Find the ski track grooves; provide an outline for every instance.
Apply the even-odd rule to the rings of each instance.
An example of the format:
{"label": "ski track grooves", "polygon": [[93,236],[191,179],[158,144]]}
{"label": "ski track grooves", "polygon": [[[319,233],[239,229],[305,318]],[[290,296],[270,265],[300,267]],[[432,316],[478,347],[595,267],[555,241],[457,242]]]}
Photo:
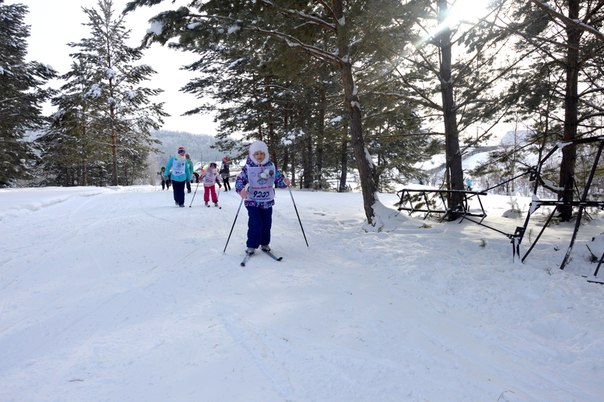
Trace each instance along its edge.
{"label": "ski track grooves", "polygon": [[279,366],[272,350],[261,340],[261,336],[250,329],[245,327],[244,322],[240,316],[229,310],[227,306],[216,302],[209,295],[208,297],[217,311],[217,316],[227,332],[237,344],[241,346],[250,357],[252,361],[269,381],[276,392],[287,401],[293,400],[294,390],[287,374],[282,371],[286,369]]}
{"label": "ski track grooves", "polygon": [[[75,220],[74,215],[87,206],[97,196],[105,194],[101,192],[96,193],[88,194],[84,197],[74,196],[69,196],[56,199],[52,202],[44,203],[38,208],[29,207],[34,212],[43,211],[54,206],[72,202],[78,202],[75,208],[71,210],[66,220],[67,222],[60,226],[61,230],[57,236],[50,239],[47,244],[35,244],[39,251],[35,258],[39,261],[41,266],[47,259],[47,255],[55,250],[60,244],[69,244],[81,234],[83,226],[76,224],[74,225]],[[18,263],[20,259],[19,255],[14,254],[0,261],[0,266],[4,266],[13,263]],[[13,280],[3,283],[2,289],[5,289],[17,281],[20,276],[15,276]],[[28,269],[21,271],[19,275],[23,275],[28,274],[34,267],[33,263]],[[29,247],[32,245],[25,242],[23,248]],[[51,219],[57,219],[57,216],[52,216]],[[71,230],[69,227],[74,227],[77,229]],[[81,198],[85,198],[82,203]]]}

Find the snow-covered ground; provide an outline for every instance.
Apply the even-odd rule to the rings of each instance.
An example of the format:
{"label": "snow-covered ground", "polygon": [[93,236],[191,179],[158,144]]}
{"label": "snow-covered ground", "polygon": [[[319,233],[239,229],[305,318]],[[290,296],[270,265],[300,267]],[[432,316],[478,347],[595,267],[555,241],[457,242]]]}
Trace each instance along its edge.
{"label": "snow-covered ground", "polygon": [[[241,207],[226,254],[223,250],[240,202],[235,192],[219,193],[222,209],[202,207],[201,190],[191,207],[175,208],[171,194],[150,186],[123,188],[53,188],[0,190],[0,402],[83,401],[87,402],[312,401],[582,401],[603,401],[604,389],[604,286],[590,283],[580,274],[592,273],[596,265],[589,262],[586,245],[602,255],[602,217],[582,227],[571,264],[564,272],[558,268],[567,247],[573,224],[549,227],[525,263],[514,261],[508,237],[469,222],[440,223],[394,213],[395,194],[381,194],[384,231],[365,231],[361,195],[292,191],[310,246],[306,246],[288,190],[278,190],[274,216],[272,248],[285,259],[277,263],[264,254],[253,257],[246,268],[241,268],[248,212]],[[508,196],[483,196],[488,215],[485,223],[511,234],[524,220],[501,217],[511,204]],[[538,225],[526,236],[535,239]],[[527,199],[516,200],[526,211]]]}

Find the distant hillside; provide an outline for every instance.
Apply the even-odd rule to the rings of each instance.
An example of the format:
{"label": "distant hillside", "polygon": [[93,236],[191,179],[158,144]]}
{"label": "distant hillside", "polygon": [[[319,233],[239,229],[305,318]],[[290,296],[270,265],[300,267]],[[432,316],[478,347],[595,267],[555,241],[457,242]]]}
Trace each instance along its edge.
{"label": "distant hillside", "polygon": [[518,130],[514,131],[509,131],[505,133],[500,142],[500,146],[506,147],[519,145],[521,144],[525,144],[530,135],[535,133],[531,130]]}
{"label": "distant hillside", "polygon": [[216,149],[211,148],[215,142],[215,138],[208,135],[197,135],[185,132],[180,132],[160,130],[152,134],[153,136],[162,142],[158,147],[160,151],[155,156],[158,166],[165,165],[170,155],[175,154],[179,146],[183,146],[194,162],[203,161],[212,161],[221,160],[223,155]]}

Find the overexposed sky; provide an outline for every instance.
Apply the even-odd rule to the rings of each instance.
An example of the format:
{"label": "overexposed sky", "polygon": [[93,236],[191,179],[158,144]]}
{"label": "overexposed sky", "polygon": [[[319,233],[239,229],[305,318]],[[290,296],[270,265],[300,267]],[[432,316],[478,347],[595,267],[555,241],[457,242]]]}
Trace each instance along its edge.
{"label": "overexposed sky", "polygon": [[[68,54],[75,50],[66,45],[70,42],[77,42],[89,35],[88,28],[82,25],[88,20],[81,7],[97,8],[97,0],[5,0],[5,4],[26,4],[30,9],[25,21],[30,27],[30,34],[27,60],[35,60],[51,66],[61,74],[68,72],[72,60]],[[183,93],[178,90],[196,75],[179,69],[184,65],[191,63],[196,59],[195,55],[176,51],[156,45],[145,51],[145,56],[138,62],[151,65],[157,72],[145,86],[153,88],[160,88],[165,91],[154,100],[165,103],[164,109],[172,116],[165,118],[164,130],[184,131],[196,134],[216,135],[216,124],[212,122],[213,117],[209,115],[179,116],[200,103],[193,95]],[[131,30],[129,46],[138,46],[150,24],[148,20],[163,10],[171,7],[171,1],[164,5],[140,8],[125,17],[126,27]],[[129,0],[114,0],[115,12],[120,14]],[[49,105],[46,112],[50,113],[54,111]]]}

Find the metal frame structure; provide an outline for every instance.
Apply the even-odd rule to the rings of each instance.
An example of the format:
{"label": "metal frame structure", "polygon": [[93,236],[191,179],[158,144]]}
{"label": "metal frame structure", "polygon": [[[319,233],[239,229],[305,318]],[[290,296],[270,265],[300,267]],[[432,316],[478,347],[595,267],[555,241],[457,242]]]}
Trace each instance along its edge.
{"label": "metal frame structure", "polygon": [[[421,212],[425,213],[424,220],[431,214],[443,214],[442,221],[454,213],[462,215],[462,221],[466,216],[481,217],[480,223],[487,216],[480,198],[481,195],[487,195],[485,191],[479,192],[475,191],[455,190],[414,189],[403,189],[397,192],[399,198],[398,207],[399,211],[404,210],[409,212],[409,215],[416,212]],[[462,201],[461,210],[453,210],[447,206],[448,196],[453,193],[462,194],[463,199]],[[470,201],[475,198],[478,202],[480,210],[472,210],[470,207]],[[437,197],[440,201],[440,208],[433,206]]]}
{"label": "metal frame structure", "polygon": [[[397,192],[399,197],[398,210],[406,210],[411,214],[415,212],[425,212],[424,219],[432,213],[443,214],[443,219],[453,213],[462,213],[460,222],[466,219],[472,222],[505,235],[512,241],[513,257],[520,256],[520,247],[531,218],[535,211],[543,206],[550,206],[554,207],[538,235],[521,259],[523,263],[538,242],[545,230],[560,207],[567,207],[578,208],[575,225],[568,248],[559,268],[563,270],[570,261],[570,257],[586,208],[593,208],[604,209],[604,201],[593,200],[589,198],[592,183],[604,149],[604,136],[577,139],[555,145],[539,162],[536,166],[530,168],[525,172],[510,179],[482,191],[438,190],[430,190],[404,189]],[[579,199],[571,202],[560,200],[542,200],[537,198],[538,188],[544,184],[540,173],[546,161],[557,151],[571,144],[575,145],[597,143],[600,142],[585,186]],[[480,200],[480,195],[487,195],[489,190],[505,185],[509,182],[525,175],[530,175],[529,180],[534,182],[532,199],[523,226],[518,226],[513,234],[508,233],[483,223],[486,213]],[[463,211],[453,211],[447,207],[446,197],[453,192],[464,193],[464,202],[462,206]],[[480,206],[480,212],[471,212],[467,201],[474,197],[478,199]],[[438,195],[441,200],[443,209],[432,208],[431,204]],[[604,262],[604,252],[594,273],[594,278],[598,275],[600,267]],[[412,197],[411,193],[417,193],[416,197]],[[418,201],[426,203],[418,206]],[[479,216],[480,220],[471,219]],[[594,280],[589,282],[604,283]]]}

